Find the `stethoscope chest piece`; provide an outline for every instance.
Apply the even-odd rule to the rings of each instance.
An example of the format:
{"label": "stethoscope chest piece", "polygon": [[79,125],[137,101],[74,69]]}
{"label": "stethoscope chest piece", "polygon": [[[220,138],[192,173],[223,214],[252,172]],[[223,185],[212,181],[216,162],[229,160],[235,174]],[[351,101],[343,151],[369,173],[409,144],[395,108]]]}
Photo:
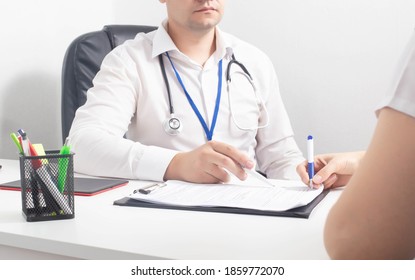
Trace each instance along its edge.
{"label": "stethoscope chest piece", "polygon": [[181,121],[173,115],[170,115],[163,123],[163,127],[166,133],[170,135],[175,135],[179,134],[182,130],[182,128]]}

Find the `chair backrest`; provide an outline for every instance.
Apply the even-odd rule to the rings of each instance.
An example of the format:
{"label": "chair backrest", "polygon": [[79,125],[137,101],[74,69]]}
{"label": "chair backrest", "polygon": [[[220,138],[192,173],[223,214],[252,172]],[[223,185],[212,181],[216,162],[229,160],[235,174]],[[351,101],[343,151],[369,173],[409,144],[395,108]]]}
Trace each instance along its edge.
{"label": "chair backrest", "polygon": [[88,89],[92,87],[92,81],[98,71],[105,56],[113,49],[128,39],[134,38],[138,33],[142,32],[146,33],[154,30],[158,27],[151,26],[133,25],[107,25],[101,30],[87,33],[78,37],[71,43],[66,52],[63,63],[62,76],[61,120],[62,122],[62,139],[65,140],[69,133],[75,114],[76,110],[86,102],[86,94]]}

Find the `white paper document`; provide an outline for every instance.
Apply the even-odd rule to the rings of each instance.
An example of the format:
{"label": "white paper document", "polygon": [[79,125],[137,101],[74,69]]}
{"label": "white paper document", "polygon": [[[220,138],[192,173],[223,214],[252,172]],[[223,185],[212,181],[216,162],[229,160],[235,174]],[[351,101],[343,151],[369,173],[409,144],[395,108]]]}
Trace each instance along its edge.
{"label": "white paper document", "polygon": [[323,187],[316,189],[311,189],[300,183],[296,185],[289,181],[285,184],[281,180],[273,187],[256,182],[255,185],[239,184],[233,182],[230,184],[196,184],[179,181],[167,181],[165,186],[152,190],[149,194],[144,194],[137,192],[129,196],[131,198],[143,201],[161,204],[184,206],[219,207],[231,207],[269,211],[283,211],[306,205],[319,195],[323,191]]}

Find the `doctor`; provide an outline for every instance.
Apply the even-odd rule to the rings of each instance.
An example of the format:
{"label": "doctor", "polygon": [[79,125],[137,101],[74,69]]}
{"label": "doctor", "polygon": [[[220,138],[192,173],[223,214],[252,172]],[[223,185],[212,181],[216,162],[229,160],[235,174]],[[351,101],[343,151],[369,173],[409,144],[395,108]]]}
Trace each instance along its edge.
{"label": "doctor", "polygon": [[230,180],[229,171],[242,180],[248,176],[242,168],[258,169],[271,178],[289,179],[298,178],[294,167],[304,159],[293,138],[293,132],[278,89],[278,82],[272,63],[265,54],[256,48],[220,30],[217,26],[223,17],[225,0],[159,0],[166,5],[168,17],[157,30],[147,34],[139,34],[114,50],[104,59],[100,70],[94,80],[94,86],[88,91],[86,104],[78,109],[69,136],[74,151],[76,171],[92,175],[159,181],[173,179],[201,183],[220,183]]}

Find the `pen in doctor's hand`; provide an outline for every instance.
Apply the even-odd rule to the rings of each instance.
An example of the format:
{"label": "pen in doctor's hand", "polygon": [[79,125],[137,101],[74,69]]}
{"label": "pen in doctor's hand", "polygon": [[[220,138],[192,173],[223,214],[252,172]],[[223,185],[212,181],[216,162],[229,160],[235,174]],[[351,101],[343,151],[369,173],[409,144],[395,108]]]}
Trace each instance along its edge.
{"label": "pen in doctor's hand", "polygon": [[254,170],[243,167],[242,167],[244,171],[248,174],[252,176],[269,186],[275,187],[275,185],[270,182],[270,181]]}
{"label": "pen in doctor's hand", "polygon": [[308,165],[309,183],[309,187],[312,188],[313,188],[313,182],[312,180],[314,176],[314,147],[313,138],[310,134],[307,139],[307,157]]}

